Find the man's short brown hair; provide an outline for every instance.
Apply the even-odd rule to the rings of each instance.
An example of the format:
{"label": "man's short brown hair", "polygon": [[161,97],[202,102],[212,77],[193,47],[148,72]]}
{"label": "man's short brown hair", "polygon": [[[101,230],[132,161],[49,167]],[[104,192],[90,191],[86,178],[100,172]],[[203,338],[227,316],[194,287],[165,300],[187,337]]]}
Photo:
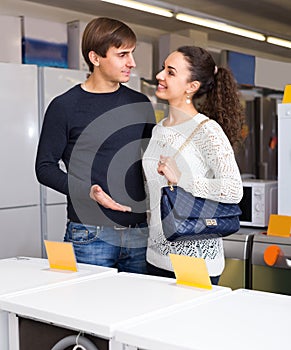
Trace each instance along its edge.
{"label": "man's short brown hair", "polygon": [[136,42],[136,36],[132,29],[124,23],[120,21],[111,18],[101,17],[92,20],[88,23],[84,31],[82,39],[82,53],[85,60],[88,65],[90,71],[93,72],[94,67],[89,58],[89,52],[94,51],[98,55],[102,57],[106,57],[107,52],[110,47],[114,47],[119,48],[123,46],[128,47],[135,46]]}

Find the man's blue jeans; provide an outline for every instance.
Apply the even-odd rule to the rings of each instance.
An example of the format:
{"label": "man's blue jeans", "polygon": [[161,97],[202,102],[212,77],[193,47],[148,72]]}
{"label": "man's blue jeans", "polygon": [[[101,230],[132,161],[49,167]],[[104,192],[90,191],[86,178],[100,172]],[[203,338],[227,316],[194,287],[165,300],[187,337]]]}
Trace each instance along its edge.
{"label": "man's blue jeans", "polygon": [[78,263],[84,263],[117,268],[119,272],[127,272],[147,274],[146,255],[146,251],[148,236],[148,229],[147,224],[140,224],[133,228],[98,226],[85,225],[69,221],[64,239],[63,241],[72,242]]}

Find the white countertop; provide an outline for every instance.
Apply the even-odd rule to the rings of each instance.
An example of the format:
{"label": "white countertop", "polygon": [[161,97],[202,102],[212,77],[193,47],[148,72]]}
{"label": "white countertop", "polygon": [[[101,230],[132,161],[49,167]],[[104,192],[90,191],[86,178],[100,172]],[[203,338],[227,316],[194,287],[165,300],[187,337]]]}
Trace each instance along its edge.
{"label": "white countertop", "polygon": [[230,288],[215,286],[210,290],[200,289],[192,287],[177,285],[174,279],[163,278],[152,276],[120,273],[109,276],[105,276],[101,279],[94,278],[51,287],[44,289],[21,293],[12,296],[0,297],[0,308],[7,311],[26,317],[31,317],[38,320],[55,324],[67,328],[71,328],[109,338],[113,336],[116,329],[125,324],[134,324],[138,321],[161,313],[178,309],[181,305],[196,304],[231,292]]}
{"label": "white countertop", "polygon": [[144,321],[130,327],[124,326],[116,332],[116,340],[134,346],[147,350],[261,350],[290,349],[291,345],[290,326],[291,304],[291,296],[241,289],[206,302],[194,305],[154,318],[150,322]]}
{"label": "white countertop", "polygon": [[22,290],[46,287],[53,284],[61,284],[76,280],[90,278],[97,275],[102,276],[108,274],[117,274],[117,269],[114,269],[92,265],[82,264],[78,264],[78,272],[50,270],[47,259],[24,257],[14,257],[16,258],[0,259],[0,296],[17,292],[22,292]]}

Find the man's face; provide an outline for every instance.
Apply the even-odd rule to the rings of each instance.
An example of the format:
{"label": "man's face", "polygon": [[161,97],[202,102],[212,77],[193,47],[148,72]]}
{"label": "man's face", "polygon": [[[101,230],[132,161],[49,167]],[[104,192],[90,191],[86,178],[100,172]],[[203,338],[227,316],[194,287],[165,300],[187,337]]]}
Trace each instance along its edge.
{"label": "man's face", "polygon": [[122,83],[128,82],[130,77],[130,73],[132,68],[136,67],[136,65],[133,57],[133,53],[135,46],[133,47],[124,47],[118,48],[114,47],[110,47],[107,52],[106,57],[99,57],[99,71],[103,78],[107,81]]}

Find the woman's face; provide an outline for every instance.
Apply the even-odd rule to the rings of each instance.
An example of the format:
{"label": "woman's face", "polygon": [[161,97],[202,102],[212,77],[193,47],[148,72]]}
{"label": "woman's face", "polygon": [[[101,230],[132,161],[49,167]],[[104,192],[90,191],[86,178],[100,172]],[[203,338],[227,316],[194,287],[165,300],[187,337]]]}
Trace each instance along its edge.
{"label": "woman's face", "polygon": [[171,103],[179,104],[181,102],[185,103],[185,97],[187,94],[186,90],[190,89],[190,84],[189,79],[190,75],[189,66],[182,53],[175,51],[169,55],[165,61],[165,64],[162,71],[161,71],[155,76],[158,81],[158,86],[156,92],[156,96],[161,99],[167,100]]}

